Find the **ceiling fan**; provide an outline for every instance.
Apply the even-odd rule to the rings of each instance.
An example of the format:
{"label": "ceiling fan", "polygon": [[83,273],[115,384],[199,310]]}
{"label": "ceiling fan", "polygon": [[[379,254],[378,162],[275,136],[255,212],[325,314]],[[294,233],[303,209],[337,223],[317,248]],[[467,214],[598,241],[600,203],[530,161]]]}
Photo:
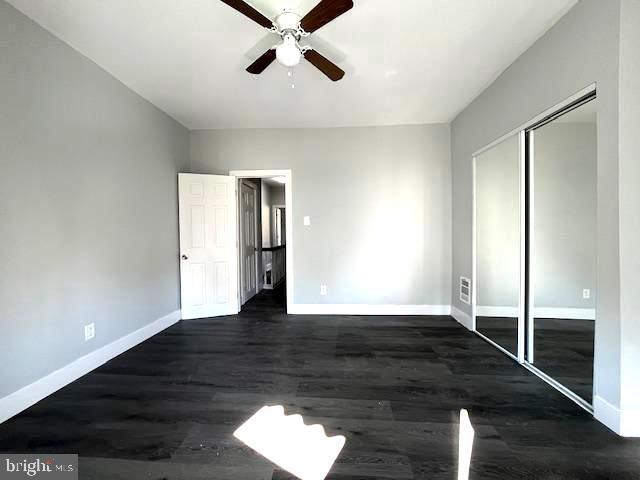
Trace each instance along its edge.
{"label": "ceiling fan", "polygon": [[308,45],[301,46],[299,42],[352,8],[354,4],[352,0],[323,0],[306,15],[302,17],[297,13],[291,10],[285,10],[272,21],[243,0],[220,0],[257,23],[271,32],[281,37],[280,43],[268,50],[246,69],[251,74],[261,74],[274,60],[288,68],[292,68],[299,64],[302,56],[333,81],[340,81],[346,73],[332,62]]}

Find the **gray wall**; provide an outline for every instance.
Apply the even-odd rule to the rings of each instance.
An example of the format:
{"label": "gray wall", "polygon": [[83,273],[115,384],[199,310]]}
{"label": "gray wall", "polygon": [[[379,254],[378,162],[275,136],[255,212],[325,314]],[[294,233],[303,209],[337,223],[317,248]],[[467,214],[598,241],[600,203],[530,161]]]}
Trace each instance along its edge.
{"label": "gray wall", "polygon": [[640,296],[638,292],[640,269],[640,215],[638,211],[640,204],[640,28],[640,0],[623,0],[621,16],[620,87],[620,239],[621,276],[622,356],[622,407],[625,411],[636,412],[628,416],[636,419],[635,430],[630,433],[640,437],[640,376],[637,369],[640,364]]}
{"label": "gray wall", "polygon": [[[291,169],[293,174],[294,269],[295,281],[294,302],[298,304],[416,304],[449,305],[451,298],[451,182],[449,125],[427,125],[422,126],[330,129],[194,131],[191,135],[191,169],[193,173],[225,174],[234,169]],[[328,285],[328,296],[319,296],[320,284]],[[311,216],[311,227],[303,227],[304,215]]]}
{"label": "gray wall", "polygon": [[[595,393],[614,405],[620,405],[620,285],[618,203],[618,86],[620,1],[582,0],[515,62],[486,90],[452,122],[453,194],[453,278],[471,274],[472,212],[472,188],[471,157],[474,152],[594,82],[598,84],[598,284],[595,377]],[[470,315],[470,307],[458,301],[457,295],[454,299],[455,307]]]}
{"label": "gray wall", "polygon": [[[176,173],[188,162],[188,131],[75,51],[0,0],[0,238],[0,319],[2,330],[0,337],[0,398],[83,356],[179,308]],[[96,338],[85,343],[83,325],[95,321]]]}
{"label": "gray wall", "polygon": [[285,205],[286,202],[285,197],[285,188],[283,187],[278,187],[272,186],[271,189],[272,194],[273,198],[272,205]]}

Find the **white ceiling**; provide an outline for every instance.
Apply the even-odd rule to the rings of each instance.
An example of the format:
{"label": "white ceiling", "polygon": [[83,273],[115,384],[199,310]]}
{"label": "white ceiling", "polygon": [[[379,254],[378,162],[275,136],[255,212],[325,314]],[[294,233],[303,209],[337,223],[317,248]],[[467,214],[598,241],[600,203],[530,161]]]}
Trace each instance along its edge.
{"label": "white ceiling", "polygon": [[284,184],[280,182],[275,180],[276,177],[269,177],[265,178],[262,178],[262,181],[266,184],[272,187],[276,188],[280,188],[285,189]]}
{"label": "white ceiling", "polygon": [[[578,0],[354,0],[355,8],[311,36],[309,41],[348,73],[341,82],[333,83],[305,61],[295,71],[297,89],[291,90],[285,69],[275,63],[259,76],[252,76],[243,70],[273,43],[266,31],[218,0],[8,0],[11,4],[114,75],[118,79],[190,129],[289,127],[319,127],[412,124],[450,121]],[[307,13],[319,0],[251,0],[252,4],[271,19],[281,7],[299,5],[299,13]]]}

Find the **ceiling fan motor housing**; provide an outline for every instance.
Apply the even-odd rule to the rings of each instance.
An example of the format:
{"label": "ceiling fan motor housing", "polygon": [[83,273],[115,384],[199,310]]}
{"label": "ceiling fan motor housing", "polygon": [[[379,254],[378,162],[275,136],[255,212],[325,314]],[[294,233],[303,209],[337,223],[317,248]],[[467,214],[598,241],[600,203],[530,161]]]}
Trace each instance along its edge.
{"label": "ceiling fan motor housing", "polygon": [[289,31],[296,32],[299,30],[301,20],[301,16],[294,12],[295,11],[285,10],[275,19],[275,23],[278,28],[281,32]]}

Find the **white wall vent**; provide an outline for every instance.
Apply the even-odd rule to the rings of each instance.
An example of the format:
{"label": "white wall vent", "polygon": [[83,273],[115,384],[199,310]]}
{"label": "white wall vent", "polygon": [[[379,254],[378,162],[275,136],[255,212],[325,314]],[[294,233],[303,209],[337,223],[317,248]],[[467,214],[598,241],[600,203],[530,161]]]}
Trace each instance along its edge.
{"label": "white wall vent", "polygon": [[459,290],[460,300],[467,304],[471,304],[471,282],[468,278],[464,277],[460,277]]}

